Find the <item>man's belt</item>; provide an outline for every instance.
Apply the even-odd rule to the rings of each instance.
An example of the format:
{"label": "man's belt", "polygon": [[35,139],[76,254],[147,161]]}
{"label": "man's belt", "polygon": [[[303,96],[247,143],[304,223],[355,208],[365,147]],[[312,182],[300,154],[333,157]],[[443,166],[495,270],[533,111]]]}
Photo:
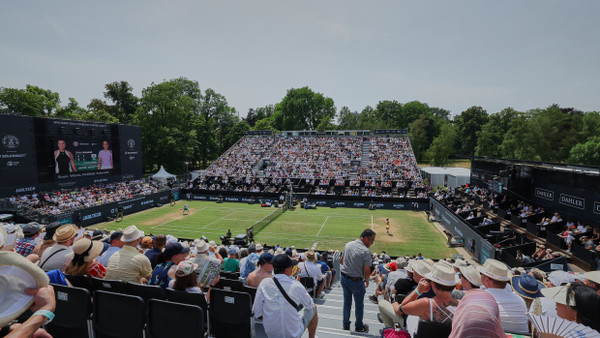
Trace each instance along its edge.
{"label": "man's belt", "polygon": [[349,276],[346,274],[342,272],[341,271],[341,275],[347,279],[351,280],[352,281],[361,281],[364,279],[361,277],[353,277]]}

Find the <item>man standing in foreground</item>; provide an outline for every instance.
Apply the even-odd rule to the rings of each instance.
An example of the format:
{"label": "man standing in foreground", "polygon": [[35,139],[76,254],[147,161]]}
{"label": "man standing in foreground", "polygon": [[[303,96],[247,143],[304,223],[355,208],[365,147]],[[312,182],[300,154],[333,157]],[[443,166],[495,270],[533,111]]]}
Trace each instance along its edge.
{"label": "man standing in foreground", "polygon": [[[309,338],[314,338],[317,329],[318,319],[316,308],[311,297],[301,283],[291,278],[293,267],[298,263],[287,255],[283,254],[275,257],[272,263],[275,275],[271,278],[265,278],[259,284],[254,302],[253,311],[255,318],[263,317],[264,330],[268,337],[301,337],[305,329],[308,329]],[[270,254],[263,254],[261,258]],[[304,308],[303,314],[299,312]]]}
{"label": "man standing in foreground", "polygon": [[368,325],[363,323],[364,305],[364,298],[369,281],[371,263],[371,254],[369,247],[374,243],[376,234],[372,229],[365,229],[361,234],[359,239],[349,242],[345,245],[343,255],[341,261],[341,284],[343,288],[344,303],[343,308],[343,330],[350,330],[350,315],[352,304],[352,297],[354,297],[355,307],[355,331],[367,333],[369,329]]}

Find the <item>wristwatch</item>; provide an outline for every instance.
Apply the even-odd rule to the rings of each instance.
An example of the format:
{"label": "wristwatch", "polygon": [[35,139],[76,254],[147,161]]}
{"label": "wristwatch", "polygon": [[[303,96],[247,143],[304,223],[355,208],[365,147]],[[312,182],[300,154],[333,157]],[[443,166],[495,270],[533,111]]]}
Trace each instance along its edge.
{"label": "wristwatch", "polygon": [[47,325],[48,324],[54,319],[55,315],[54,313],[48,310],[39,310],[34,313],[33,312],[33,316],[38,315],[46,317],[47,319],[44,323],[43,325]]}

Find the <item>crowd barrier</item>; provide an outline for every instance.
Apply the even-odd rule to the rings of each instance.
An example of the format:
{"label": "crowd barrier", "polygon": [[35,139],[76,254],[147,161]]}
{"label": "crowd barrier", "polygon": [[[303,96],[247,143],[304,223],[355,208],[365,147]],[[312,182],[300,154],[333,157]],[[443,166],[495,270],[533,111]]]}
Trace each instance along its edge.
{"label": "crowd barrier", "polygon": [[[425,211],[429,209],[429,202],[427,198],[405,198],[401,199],[397,198],[367,197],[338,196],[322,195],[313,195],[298,193],[294,195],[299,202],[306,198],[309,204],[315,204],[320,207],[368,208],[371,203],[378,209],[413,210]],[[182,189],[180,195],[181,199],[212,201],[217,201],[222,197],[224,202],[233,202],[248,203],[252,201],[258,203],[264,200],[278,201],[283,194],[275,193],[257,193],[210,191],[203,191]]]}
{"label": "crowd barrier", "polygon": [[436,219],[440,221],[444,228],[454,236],[458,236],[462,238],[466,248],[468,249],[472,240],[475,240],[475,248],[474,259],[480,263],[482,263],[489,258],[496,258],[496,251],[494,246],[484,237],[482,232],[475,229],[472,225],[462,218],[457,215],[445,205],[434,198],[430,196],[431,210]]}
{"label": "crowd barrier", "polygon": [[116,217],[118,211],[121,207],[124,215],[141,211],[152,207],[170,202],[171,190],[167,190],[149,195],[145,195],[117,202],[110,203],[89,208],[76,210],[56,215],[48,216],[48,222],[58,221],[64,224],[69,223],[81,223],[79,225],[83,227],[105,221]]}

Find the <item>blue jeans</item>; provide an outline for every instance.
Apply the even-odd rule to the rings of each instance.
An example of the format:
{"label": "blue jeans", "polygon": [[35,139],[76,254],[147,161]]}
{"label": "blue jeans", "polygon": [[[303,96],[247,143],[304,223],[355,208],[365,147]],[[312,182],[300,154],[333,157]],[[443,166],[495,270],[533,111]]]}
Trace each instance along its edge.
{"label": "blue jeans", "polygon": [[355,307],[355,328],[359,329],[363,327],[364,299],[366,292],[364,281],[353,281],[341,275],[341,284],[343,288],[343,295],[344,299],[343,306],[343,327],[345,328],[350,326],[350,314],[352,306],[352,297],[354,297]]}

